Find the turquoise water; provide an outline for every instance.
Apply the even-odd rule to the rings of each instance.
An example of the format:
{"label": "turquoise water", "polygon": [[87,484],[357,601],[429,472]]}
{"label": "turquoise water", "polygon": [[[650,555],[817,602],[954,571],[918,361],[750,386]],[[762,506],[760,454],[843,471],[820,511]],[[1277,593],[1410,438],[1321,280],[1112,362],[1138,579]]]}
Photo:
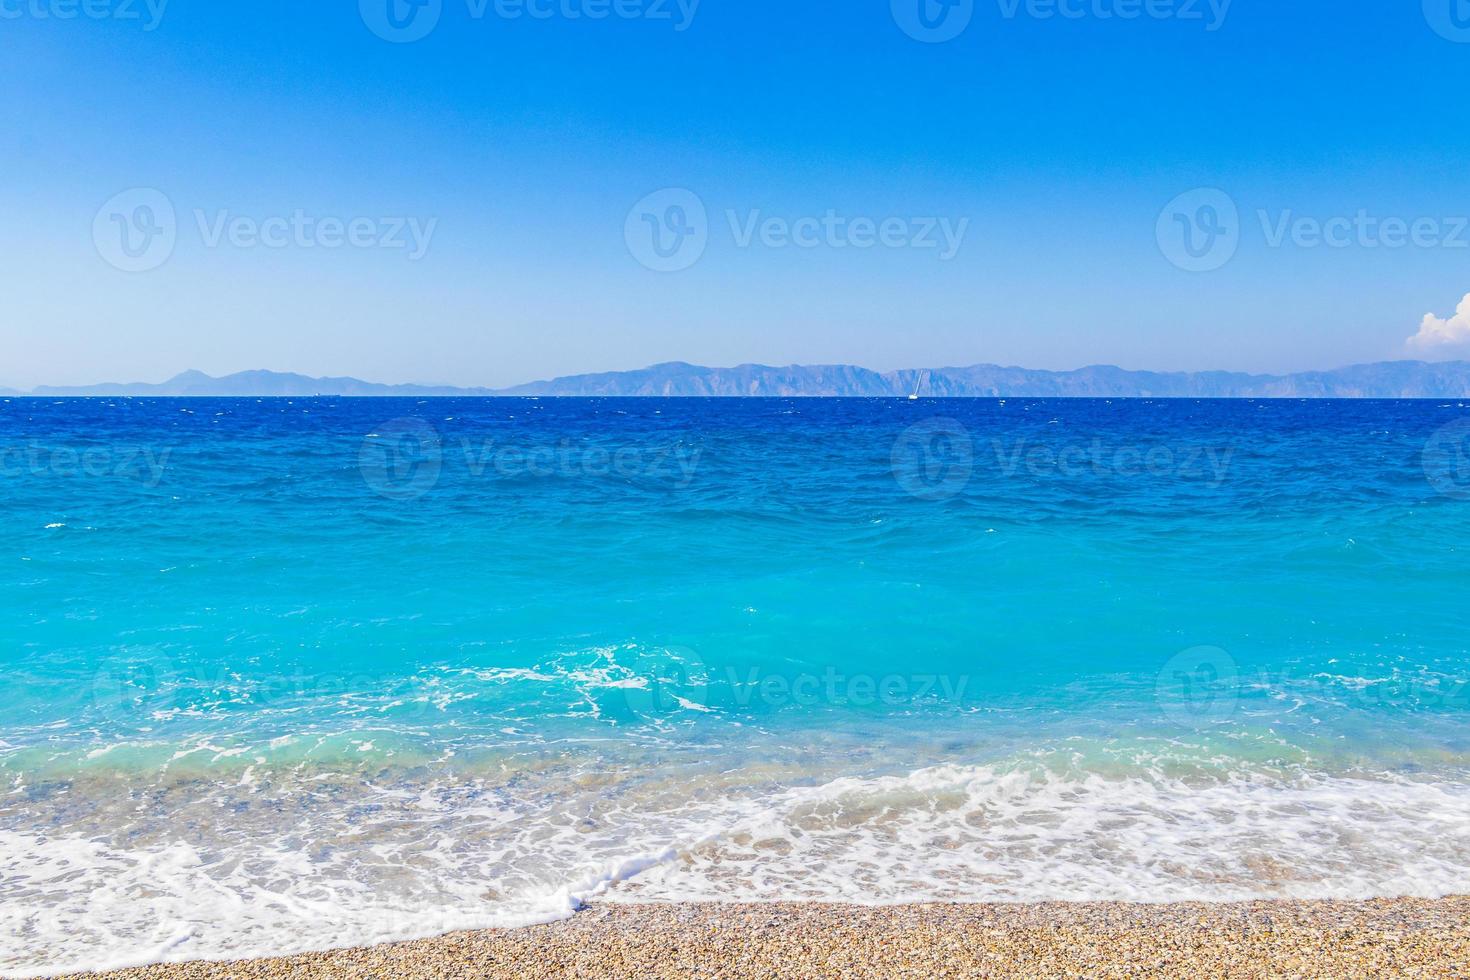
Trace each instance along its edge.
{"label": "turquoise water", "polygon": [[1227,899],[1264,896],[1434,895],[1463,890],[1470,864],[1470,638],[1470,406],[1453,402],[670,400],[14,400],[0,402],[0,613],[0,971],[23,976],[74,967],[308,949],[563,917],[587,900]]}

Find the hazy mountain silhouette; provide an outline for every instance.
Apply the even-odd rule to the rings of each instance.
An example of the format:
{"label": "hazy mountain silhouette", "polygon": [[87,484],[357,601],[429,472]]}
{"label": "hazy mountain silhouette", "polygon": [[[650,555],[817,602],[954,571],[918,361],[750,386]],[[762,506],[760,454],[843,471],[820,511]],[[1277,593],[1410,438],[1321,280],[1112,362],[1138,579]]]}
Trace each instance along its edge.
{"label": "hazy mountain silhouette", "polygon": [[[985,364],[880,373],[852,365],[770,366],[751,364],[719,369],[672,361],[639,370],[569,376],[502,389],[379,384],[346,377],[322,378],[260,370],[217,378],[192,370],[161,383],[106,384],[77,387],[42,386],[30,393],[35,396],[242,397],[381,396],[418,397],[511,395],[522,396],[683,397],[906,397],[917,390],[925,397],[987,397],[1324,398],[1470,398],[1470,362],[1395,361],[1352,366],[1326,371],[1265,375],[1224,372],[1136,372],[1112,366],[1091,366],[1072,371],[1045,371]],[[21,393],[0,391],[13,397]]]}
{"label": "hazy mountain silhouette", "polygon": [[187,371],[159,384],[136,383],[124,384],[113,383],[78,387],[39,386],[31,393],[37,396],[240,397],[379,396],[425,397],[493,394],[489,389],[464,389],[445,386],[387,385],[362,381],[354,378],[314,378],[298,374],[256,370],[215,378],[198,371]]}
{"label": "hazy mountain silhouette", "polygon": [[1427,362],[1405,361],[1352,366],[1335,370],[1281,375],[1254,375],[1228,372],[1166,373],[1126,370],[1112,366],[1094,366],[1060,372],[987,365],[906,370],[882,373],[847,365],[771,367],[751,364],[730,368],[708,368],[674,361],[640,370],[565,377],[506,389],[503,394],[557,396],[826,396],[905,397],[916,391],[928,397],[1470,397],[1470,362]]}

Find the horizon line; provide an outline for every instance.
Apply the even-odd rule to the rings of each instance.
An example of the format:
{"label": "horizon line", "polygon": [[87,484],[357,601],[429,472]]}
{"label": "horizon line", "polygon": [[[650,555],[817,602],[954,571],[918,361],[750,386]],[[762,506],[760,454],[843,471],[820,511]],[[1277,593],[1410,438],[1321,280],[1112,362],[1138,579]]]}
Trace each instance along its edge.
{"label": "horizon line", "polygon": [[[531,397],[512,393],[516,389],[599,376],[634,374],[669,367],[685,367],[708,371],[733,371],[748,367],[772,370],[828,368],[856,369],[883,376],[939,371],[985,368],[1065,375],[1100,369],[1116,370],[1132,374],[1177,375],[1225,374],[1260,379],[1278,379],[1388,365],[1419,365],[1424,366],[1470,364],[1466,358],[1435,360],[1404,358],[1344,364],[1336,367],[1280,372],[1259,372],[1218,368],[1167,370],[1123,367],[1113,363],[1094,363],[1066,369],[1035,368],[991,362],[882,370],[844,362],[770,364],[749,361],[727,366],[713,366],[678,360],[657,362],[640,368],[599,370],[552,376],[500,387],[412,381],[374,381],[350,375],[314,375],[292,370],[282,371],[270,368],[248,368],[216,375],[192,368],[180,371],[160,381],[104,381],[76,384],[38,384],[27,390],[0,385],[0,397],[141,397],[134,395],[66,395],[55,393],[37,394],[39,389],[73,390],[106,387],[162,386],[193,375],[215,382],[252,374],[302,378],[312,381],[345,381],[390,388],[452,389],[456,394],[438,395],[423,394],[324,395],[316,397]],[[700,395],[626,395],[601,397],[672,397],[749,398],[766,397],[901,398],[906,396]],[[154,397],[314,397],[303,395],[228,396],[220,395],[158,396]],[[1041,397],[1037,396],[989,396],[937,395],[924,397],[970,398],[977,397]],[[1057,396],[1048,397],[1152,397],[1148,396]],[[593,397],[597,396],[542,395],[534,397]],[[1186,399],[1193,396],[1158,396]],[[1229,398],[1242,396],[1199,396]]]}

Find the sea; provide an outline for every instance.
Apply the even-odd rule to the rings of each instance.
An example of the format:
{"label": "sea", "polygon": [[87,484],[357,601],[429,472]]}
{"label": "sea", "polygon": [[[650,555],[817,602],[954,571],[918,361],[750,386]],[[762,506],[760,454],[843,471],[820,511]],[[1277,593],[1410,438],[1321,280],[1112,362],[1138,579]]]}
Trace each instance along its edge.
{"label": "sea", "polygon": [[1437,896],[1465,891],[1470,874],[1470,404],[1464,401],[883,399],[10,399],[0,404],[0,972],[13,977],[176,960],[248,957],[554,921],[594,901],[1004,902]]}

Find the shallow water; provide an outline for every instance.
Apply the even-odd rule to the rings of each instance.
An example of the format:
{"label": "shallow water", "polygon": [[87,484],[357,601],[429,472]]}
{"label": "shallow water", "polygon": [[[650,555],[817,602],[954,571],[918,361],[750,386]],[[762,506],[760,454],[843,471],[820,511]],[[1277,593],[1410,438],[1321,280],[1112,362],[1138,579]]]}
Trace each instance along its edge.
{"label": "shallow water", "polygon": [[1470,406],[1452,402],[617,400],[25,400],[0,401],[0,522],[0,969],[21,976],[73,967],[309,949],[560,917],[594,894],[613,899],[1210,899],[1447,894],[1470,875],[1470,647],[1465,632],[1470,534]]}

